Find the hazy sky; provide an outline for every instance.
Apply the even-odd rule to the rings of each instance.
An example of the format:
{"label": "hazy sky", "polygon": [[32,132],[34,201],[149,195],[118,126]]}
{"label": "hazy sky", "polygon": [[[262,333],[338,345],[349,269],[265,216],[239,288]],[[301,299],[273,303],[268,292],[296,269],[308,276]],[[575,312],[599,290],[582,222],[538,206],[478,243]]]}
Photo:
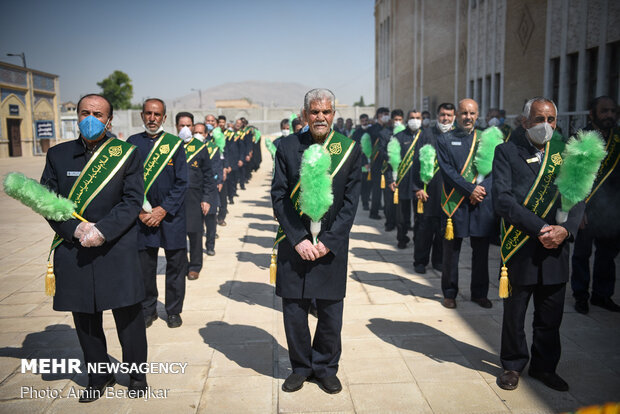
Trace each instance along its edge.
{"label": "hazy sky", "polygon": [[374,102],[374,0],[202,0],[147,1],[89,0],[3,0],[0,6],[0,60],[21,66],[21,59],[5,54],[25,52],[28,67],[60,75],[60,101],[75,100],[81,95],[101,90],[96,84],[115,70],[125,71],[132,80],[134,91],[133,102],[140,102],[145,96],[159,96],[168,99],[191,93],[191,88],[205,89],[222,83],[252,80],[297,82],[310,87],[326,87],[332,89],[341,103],[351,104],[363,95],[367,104]]}

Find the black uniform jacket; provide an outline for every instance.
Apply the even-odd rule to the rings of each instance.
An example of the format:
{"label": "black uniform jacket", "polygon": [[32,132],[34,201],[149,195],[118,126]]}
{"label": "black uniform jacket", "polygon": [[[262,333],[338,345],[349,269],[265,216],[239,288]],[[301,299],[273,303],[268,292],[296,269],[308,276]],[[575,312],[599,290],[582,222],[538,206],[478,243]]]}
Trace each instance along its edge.
{"label": "black uniform jacket", "polygon": [[[215,187],[214,191],[204,200],[210,204],[210,208],[208,214],[217,214],[217,209],[220,205],[220,199],[219,192],[217,189],[217,185],[223,184],[223,179],[224,157],[218,146],[213,146],[212,153],[206,147],[204,151],[209,152],[211,166]],[[209,137],[205,142],[205,143],[209,142]]]}
{"label": "black uniform jacket", "polygon": [[[415,133],[408,128],[405,129],[393,136],[399,141],[401,150],[401,163],[404,158],[418,132],[416,129]],[[399,185],[399,198],[409,200],[413,199],[412,190],[412,174],[413,164],[402,179]],[[386,174],[386,184],[388,185],[394,181],[391,164],[388,168],[389,174]],[[416,154],[420,147],[419,145],[422,140],[422,131],[420,131],[420,136],[416,144],[415,152]]]}
{"label": "black uniform jacket", "polygon": [[510,283],[517,286],[534,285],[540,283],[547,285],[567,282],[569,273],[569,243],[577,233],[585,207],[583,202],[577,204],[570,210],[567,221],[561,225],[571,234],[557,249],[545,249],[537,237],[544,224],[555,225],[556,210],[561,206],[560,196],[544,220],[523,206],[523,202],[538,175],[541,165],[537,162],[526,162],[536,156],[536,149],[528,143],[523,127],[514,130],[509,141],[496,147],[493,165],[493,199],[496,213],[505,220],[506,226],[513,225],[530,236],[528,240],[507,263]]}
{"label": "black uniform jacket", "polygon": [[360,194],[360,169],[361,151],[359,145],[355,144],[349,157],[340,170],[333,179],[332,185],[333,195],[333,203],[323,218],[321,229],[318,238],[330,251],[327,255],[313,262],[303,260],[293,247],[305,239],[311,239],[310,220],[306,215],[300,216],[295,210],[290,198],[291,193],[299,181],[299,176],[302,154],[314,142],[309,132],[293,134],[280,141],[275,160],[275,169],[272,185],[271,196],[275,214],[287,237],[278,244],[278,266],[276,288],[276,295],[286,298],[314,298],[334,300],[342,299],[345,295],[348,257],[349,234],[355,217]]}
{"label": "black uniform jacket", "polygon": [[203,202],[212,203],[214,198],[218,198],[216,184],[210,156],[208,149],[205,145],[196,156],[192,158],[188,164],[188,173],[189,183],[185,198],[187,216],[186,220],[188,233],[192,232],[202,234],[204,226],[203,214],[200,203]]}
{"label": "black uniform jacket", "polygon": [[[431,128],[426,128],[422,131],[422,135],[416,145],[414,160],[411,170],[411,176],[412,198],[415,198],[415,193],[420,190],[424,190],[424,184],[420,178],[420,163],[419,156],[421,148],[428,144],[437,150],[437,137],[443,133],[435,126]],[[443,214],[441,208],[441,194],[443,182],[441,171],[437,171],[431,180],[427,185],[426,191],[429,198],[424,204],[424,215],[428,217],[441,217]]]}
{"label": "black uniform jacket", "polygon": [[[103,246],[84,248],[73,235],[80,221],[73,219],[63,222],[49,221],[50,227],[65,240],[54,251],[54,269],[56,277],[56,291],[53,308],[59,311],[70,311],[90,313],[132,305],[144,299],[144,287],[138,254],[138,229],[136,220],[141,209],[144,191],[143,168],[138,153],[135,149],[119,170],[88,206],[82,216],[95,225],[105,238]],[[49,149],[41,183],[60,195],[67,197],[78,176],[87,163],[85,147],[80,139],[57,145]]]}
{"label": "black uniform jacket", "polygon": [[460,174],[466,162],[471,146],[474,133],[468,133],[458,127],[438,137],[437,142],[437,156],[444,183],[443,183],[447,196],[454,188],[465,197],[461,204],[452,217],[455,237],[490,237],[496,235],[499,229],[493,209],[491,190],[492,184],[492,173],[488,175],[480,185],[486,189],[486,195],[481,203],[474,205],[469,202],[469,197],[477,184],[466,181]]}
{"label": "black uniform jacket", "polygon": [[[147,195],[147,199],[153,208],[159,206],[165,209],[167,213],[158,227],[149,227],[140,222],[139,248],[144,249],[148,247],[162,247],[167,250],[186,249],[186,220],[185,197],[188,179],[188,171],[185,152],[182,143],[177,149],[169,162],[153,183]],[[144,132],[129,137],[127,142],[136,145],[142,164],[143,164],[159,136],[153,139]]]}
{"label": "black uniform jacket", "polygon": [[375,144],[379,141],[378,148],[378,156],[373,160],[374,151],[371,155],[370,163],[371,165],[371,174],[376,177],[380,176],[383,163],[387,158],[385,158],[385,151],[387,144],[387,142],[391,136],[391,131],[389,128],[385,128],[377,123],[370,126],[366,131],[370,135],[372,147],[375,148]]}

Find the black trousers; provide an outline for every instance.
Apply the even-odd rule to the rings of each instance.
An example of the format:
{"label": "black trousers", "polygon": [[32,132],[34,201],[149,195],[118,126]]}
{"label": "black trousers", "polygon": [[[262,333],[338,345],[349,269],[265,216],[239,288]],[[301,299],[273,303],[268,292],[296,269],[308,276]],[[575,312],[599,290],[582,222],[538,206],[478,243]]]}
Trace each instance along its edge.
{"label": "black trousers", "polygon": [[386,229],[391,229],[396,227],[396,206],[394,203],[394,193],[386,184],[386,188],[382,190],[383,192],[384,201],[385,225]]}
{"label": "black trousers", "polygon": [[371,181],[367,179],[368,172],[362,172],[361,185],[361,197],[362,205],[364,209],[368,209],[369,207],[370,196],[372,185],[371,186]]}
{"label": "black trousers", "polygon": [[224,181],[223,184],[222,189],[219,193],[220,201],[220,205],[218,209],[217,219],[220,220],[225,220],[227,213],[227,209],[228,201],[227,197],[228,191],[228,181]]}
{"label": "black trousers", "polygon": [[419,214],[416,218],[415,243],[414,246],[414,265],[422,265],[427,266],[431,257],[431,249],[432,251],[432,265],[441,265],[443,261],[443,235],[440,217],[427,216],[423,214]]}
{"label": "black trousers", "polygon": [[572,259],[572,266],[571,285],[573,292],[573,296],[578,300],[588,300],[590,296],[589,291],[591,275],[590,274],[590,259],[592,252],[592,244],[596,247],[594,259],[592,278],[592,295],[604,298],[609,298],[614,295],[616,278],[615,258],[620,251],[620,240],[615,239],[597,238],[591,232],[586,229],[580,229],[576,237]]}
{"label": "black trousers", "polygon": [[316,299],[318,318],[314,339],[312,343],[308,323],[308,312],[312,299],[290,299],[282,298],[284,326],[289,352],[289,356],[293,372],[308,377],[313,374],[318,378],[322,378],[336,375],[341,352],[341,338],[343,307],[343,300],[330,300]]}
{"label": "black trousers", "polygon": [[230,173],[228,174],[226,183],[228,184],[227,192],[228,200],[233,202],[233,198],[237,195],[238,171],[237,169],[232,169]]}
{"label": "black trousers", "polygon": [[[488,293],[489,283],[488,258],[489,242],[489,237],[470,237],[470,241],[472,252],[471,297],[473,299],[486,298]],[[443,268],[441,281],[443,294],[445,298],[455,299],[458,293],[458,266],[461,247],[463,239],[456,237],[452,240],[443,239]]]}
{"label": "black trousers", "polygon": [[500,359],[504,369],[522,372],[527,364],[529,357],[524,326],[527,308],[532,295],[534,303],[533,336],[532,340],[530,369],[540,372],[554,373],[560,359],[561,349],[559,329],[562,321],[566,283],[551,285],[512,286],[512,294],[504,300],[504,307],[502,329]]}
{"label": "black trousers", "polygon": [[[128,306],[112,309],[118,336],[122,349],[122,360],[126,363],[140,364],[147,362],[147,344],[145,323],[141,303]],[[84,363],[110,363],[106,340],[103,329],[102,312],[89,313],[77,312],[72,312],[77,335],[84,355]],[[110,373],[89,373],[89,385],[98,386],[104,383],[109,377]],[[145,381],[145,374],[139,373],[129,373],[131,378],[138,381]]]}
{"label": "black trousers", "polygon": [[[166,261],[165,288],[165,308],[168,315],[180,314],[182,310],[185,293],[188,262],[186,249],[178,249],[176,250],[165,250]],[[147,248],[144,250],[140,250],[139,254],[144,277],[146,296],[142,303],[143,307],[143,311],[145,315],[151,315],[156,312],[158,293],[156,279],[158,248]]]}
{"label": "black trousers", "polygon": [[206,237],[205,246],[206,250],[214,250],[215,242],[215,238],[217,226],[216,214],[208,214],[204,216],[204,220],[206,229]]}
{"label": "black trousers", "polygon": [[[412,199],[399,199],[399,203],[395,207],[397,219],[396,225],[397,229],[397,241],[399,242],[406,243],[410,241],[408,234],[409,230],[411,227],[411,223]],[[415,203],[413,207],[415,210]]]}
{"label": "black trousers", "polygon": [[188,271],[194,271],[198,272],[202,269],[203,263],[202,240],[202,231],[198,232],[188,232],[187,234],[189,241],[189,260]]}
{"label": "black trousers", "polygon": [[381,175],[380,171],[373,171],[371,174],[371,196],[370,215],[378,215],[378,212],[381,207],[382,190],[380,185],[381,181]]}

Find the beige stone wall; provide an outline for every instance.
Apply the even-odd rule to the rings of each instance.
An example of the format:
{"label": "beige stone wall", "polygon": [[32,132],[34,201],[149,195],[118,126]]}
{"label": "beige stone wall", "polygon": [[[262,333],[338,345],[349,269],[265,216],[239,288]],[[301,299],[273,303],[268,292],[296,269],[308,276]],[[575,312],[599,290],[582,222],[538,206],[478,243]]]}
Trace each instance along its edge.
{"label": "beige stone wall", "polygon": [[[505,76],[504,85],[504,109],[510,114],[517,114],[521,112],[524,102],[531,97],[544,95],[544,89],[545,47],[547,3],[538,0],[507,1],[506,28]],[[524,28],[530,28],[531,34],[527,36],[528,32]]]}
{"label": "beige stone wall", "polygon": [[413,94],[413,75],[414,71],[413,52],[413,33],[414,27],[413,23],[414,13],[414,1],[401,0],[393,1],[393,19],[394,41],[392,75],[392,88],[390,109],[399,108],[405,111],[412,108]]}

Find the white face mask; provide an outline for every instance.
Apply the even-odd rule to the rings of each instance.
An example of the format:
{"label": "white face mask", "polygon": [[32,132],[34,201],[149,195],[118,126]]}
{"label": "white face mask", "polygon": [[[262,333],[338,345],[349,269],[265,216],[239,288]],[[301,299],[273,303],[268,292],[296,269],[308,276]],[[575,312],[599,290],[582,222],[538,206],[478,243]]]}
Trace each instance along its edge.
{"label": "white face mask", "polygon": [[178,137],[182,139],[183,141],[187,143],[187,142],[191,141],[192,137],[192,133],[190,128],[186,126],[184,126],[179,132]]}
{"label": "white face mask", "polygon": [[153,131],[151,130],[144,124],[143,125],[144,130],[150,135],[156,135],[163,131],[163,122],[157,129]]}
{"label": "white face mask", "polygon": [[527,134],[532,143],[539,145],[543,145],[548,142],[551,138],[553,134],[553,129],[549,123],[544,122],[527,129]]}
{"label": "white face mask", "polygon": [[415,131],[419,129],[421,125],[421,120],[419,119],[409,119],[407,122],[408,127],[412,130]]}
{"label": "white face mask", "polygon": [[430,124],[430,119],[428,118],[424,118],[422,121],[422,126],[424,127],[428,127]]}
{"label": "white face mask", "polygon": [[364,131],[365,130],[371,125],[369,124],[367,124],[365,125],[361,125],[361,127]]}
{"label": "white face mask", "polygon": [[498,118],[494,117],[488,121],[488,125],[491,126],[499,126],[500,124],[500,122]]}
{"label": "white face mask", "polygon": [[282,136],[284,137],[289,135],[289,129],[282,129],[281,132]]}
{"label": "white face mask", "polygon": [[453,125],[452,123],[444,124],[437,122],[437,126],[439,130],[443,133],[445,133],[451,130]]}
{"label": "white face mask", "polygon": [[194,135],[194,139],[195,138],[201,141],[202,142],[206,141],[205,140],[205,139],[204,135],[203,135],[199,133],[195,133]]}
{"label": "white face mask", "polygon": [[394,121],[394,123],[393,123],[396,128],[396,126],[400,126],[402,125],[402,121]]}
{"label": "white face mask", "polygon": [[390,120],[390,116],[386,114],[380,117],[380,121],[385,124],[386,122],[387,124]]}

